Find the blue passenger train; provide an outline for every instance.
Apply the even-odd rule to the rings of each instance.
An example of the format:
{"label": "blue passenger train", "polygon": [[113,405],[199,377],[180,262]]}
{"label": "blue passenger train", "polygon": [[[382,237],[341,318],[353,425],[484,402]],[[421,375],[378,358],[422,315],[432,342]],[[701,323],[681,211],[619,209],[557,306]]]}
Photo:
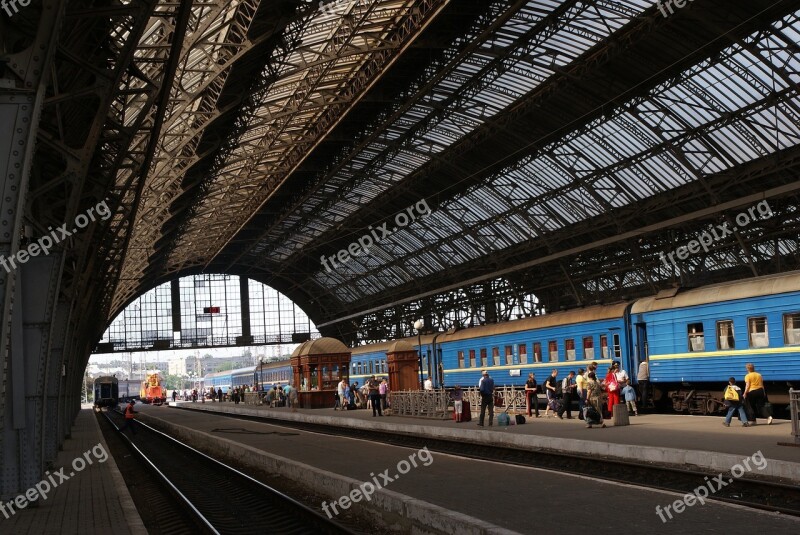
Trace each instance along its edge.
{"label": "blue passenger train", "polygon": [[[746,363],[751,362],[763,376],[768,395],[774,404],[788,402],[788,385],[800,383],[800,271],[685,290],[669,290],[652,297],[606,305],[582,308],[513,321],[414,337],[404,339],[421,353],[423,380],[430,377],[436,387],[470,386],[478,383],[482,370],[489,370],[497,385],[523,386],[529,373],[534,372],[540,384],[557,368],[560,376],[596,361],[602,376],[615,359],[636,383],[639,362],[648,361],[654,400],[661,406],[681,412],[708,414],[723,408],[721,393],[731,375],[743,384]],[[226,391],[233,385],[258,383],[261,390],[291,382],[292,374],[289,360],[205,376],[206,387],[213,385]],[[348,377],[362,385],[370,375],[388,376],[387,351],[392,341],[353,348]]]}
{"label": "blue passenger train", "polygon": [[[800,271],[686,290],[670,290],[649,298],[603,306],[594,306],[508,322],[465,329],[422,338],[423,370],[432,377],[436,386],[476,385],[484,368],[489,371],[497,384],[523,386],[530,372],[535,373],[540,385],[553,369],[559,369],[559,377],[595,361],[603,375],[613,360],[618,360],[635,384],[640,361],[648,361],[654,398],[660,405],[682,412],[708,414],[723,408],[721,393],[731,375],[742,384],[747,362],[751,362],[763,376],[772,403],[787,403],[789,384],[800,383]],[[384,370],[385,344],[373,344],[354,350],[352,376],[364,377]],[[406,338],[416,348],[421,347],[416,338]]]}
{"label": "blue passenger train", "polygon": [[291,382],[292,372],[289,360],[261,363],[255,366],[207,374],[198,385],[198,389],[205,391],[212,387],[216,390],[221,389],[226,395],[231,388],[247,385],[251,387],[257,383],[259,390],[266,390],[276,386],[282,386]]}

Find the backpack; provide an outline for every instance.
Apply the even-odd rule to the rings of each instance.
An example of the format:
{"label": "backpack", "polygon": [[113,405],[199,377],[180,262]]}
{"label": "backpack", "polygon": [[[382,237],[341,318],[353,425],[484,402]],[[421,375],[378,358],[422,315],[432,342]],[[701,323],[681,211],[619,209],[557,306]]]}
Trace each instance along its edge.
{"label": "backpack", "polygon": [[738,390],[729,385],[725,390],[724,399],[727,401],[731,401],[737,403],[740,401],[740,395]]}
{"label": "backpack", "polygon": [[525,416],[518,414],[514,416],[516,417],[515,418],[516,424],[525,424],[526,422]]}

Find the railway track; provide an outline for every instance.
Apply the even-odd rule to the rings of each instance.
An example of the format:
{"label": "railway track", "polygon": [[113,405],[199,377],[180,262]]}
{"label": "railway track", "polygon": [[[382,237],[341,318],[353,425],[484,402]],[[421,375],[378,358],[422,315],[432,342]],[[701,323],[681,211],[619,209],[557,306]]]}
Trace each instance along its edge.
{"label": "railway track", "polygon": [[[355,533],[349,529],[321,515],[312,509],[265,484],[198,451],[141,422],[137,422],[139,431],[133,441],[124,434],[119,434],[128,444],[132,452],[149,467],[173,498],[172,502],[180,504],[184,514],[195,524],[195,529],[186,530],[184,526],[176,525],[170,533],[197,532],[198,527],[204,534],[234,533],[239,534],[273,532],[284,534],[302,534],[313,533],[337,535]],[[103,413],[110,424],[117,430],[122,421],[122,414],[110,411]]]}
{"label": "railway track", "polygon": [[526,450],[504,446],[495,446],[472,442],[444,440],[382,431],[364,430],[325,424],[288,421],[279,419],[206,411],[219,415],[237,419],[267,423],[275,426],[348,438],[362,439],[415,449],[426,447],[432,451],[458,456],[517,465],[591,477],[648,488],[688,494],[701,487],[716,488],[720,484],[712,481],[722,481],[726,484],[708,495],[707,500],[727,503],[800,517],[800,487],[765,479],[743,478],[733,479],[729,473],[719,480],[720,473],[605,458],[600,458],[547,450]]}

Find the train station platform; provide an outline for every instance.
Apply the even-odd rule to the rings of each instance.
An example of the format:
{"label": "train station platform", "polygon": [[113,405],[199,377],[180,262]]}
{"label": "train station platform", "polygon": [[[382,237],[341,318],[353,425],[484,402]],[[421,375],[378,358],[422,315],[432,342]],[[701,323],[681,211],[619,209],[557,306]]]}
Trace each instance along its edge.
{"label": "train station platform", "polygon": [[[421,525],[436,533],[490,534],[558,532],[577,515],[590,514],[594,533],[617,533],[620,529],[652,533],[726,533],[746,525],[782,534],[800,530],[800,519],[714,502],[688,509],[671,519],[661,520],[657,509],[673,502],[680,494],[570,474],[434,452],[422,456],[422,450],[359,438],[349,438],[283,427],[267,420],[237,420],[209,412],[215,410],[290,420],[332,423],[372,429],[388,429],[432,435],[466,436],[483,441],[500,444],[504,437],[536,438],[535,432],[548,431],[550,440],[558,434],[584,433],[596,436],[592,441],[610,440],[613,433],[629,429],[587,429],[577,421],[547,421],[541,418],[533,423],[507,428],[479,428],[474,423],[460,424],[395,417],[373,418],[370,411],[297,410],[259,408],[211,403],[177,403],[186,410],[165,407],[140,407],[141,419],[214,456],[293,480],[312,488],[327,499],[317,507],[323,513],[344,496],[360,497],[358,490],[368,481],[382,484],[367,503],[358,504],[397,527],[396,532],[425,532]],[[649,416],[629,428],[639,426],[642,437],[658,416]],[[417,523],[417,530],[401,524],[400,517]],[[738,463],[745,454],[735,454]],[[741,430],[724,428],[736,434]],[[416,455],[415,462],[406,462]]]}
{"label": "train station platform", "polygon": [[283,408],[212,402],[202,403],[178,402],[176,406],[196,410],[216,410],[235,414],[341,425],[452,440],[460,440],[536,450],[558,451],[678,466],[692,466],[717,472],[727,471],[741,460],[760,451],[769,462],[767,467],[758,475],[782,480],[789,483],[800,484],[800,448],[778,444],[792,442],[791,421],[775,419],[771,425],[765,425],[765,420],[753,427],[745,428],[734,419],[729,427],[723,427],[723,417],[658,414],[648,414],[630,417],[630,425],[614,428],[607,419],[607,428],[587,428],[579,419],[537,418],[527,418],[524,425],[478,427],[474,412],[472,422],[456,423],[452,421],[392,416],[374,419],[371,410],[339,411],[324,409],[291,411]]}
{"label": "train station platform", "polygon": [[[86,405],[78,414],[71,431],[71,438],[66,440],[49,475],[43,482],[55,482],[56,486],[48,491],[41,487],[47,494],[47,499],[40,499],[36,507],[27,506],[6,517],[0,513],[0,532],[18,535],[113,533],[117,535],[146,535],[146,531],[114,460],[109,453],[91,405]],[[66,482],[58,474],[62,467]]]}

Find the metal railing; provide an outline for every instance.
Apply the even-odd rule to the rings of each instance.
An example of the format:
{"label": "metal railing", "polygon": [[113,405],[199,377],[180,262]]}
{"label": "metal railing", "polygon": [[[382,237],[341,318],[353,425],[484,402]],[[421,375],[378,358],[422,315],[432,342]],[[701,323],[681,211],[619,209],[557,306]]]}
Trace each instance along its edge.
{"label": "metal railing", "polygon": [[[391,393],[391,407],[394,415],[427,418],[446,419],[451,416],[453,403],[451,396],[452,390],[439,389],[431,391],[400,391]],[[495,411],[502,411],[507,410],[512,413],[521,413],[525,411],[526,404],[524,387],[504,386],[495,389]],[[471,412],[479,413],[481,397],[477,387],[469,387],[462,390],[463,400],[469,402]]]}
{"label": "metal railing", "polygon": [[406,416],[425,418],[447,419],[449,416],[450,406],[452,406],[452,400],[448,391],[442,389],[438,390],[426,391],[396,391],[391,393],[391,407],[393,415]]}

